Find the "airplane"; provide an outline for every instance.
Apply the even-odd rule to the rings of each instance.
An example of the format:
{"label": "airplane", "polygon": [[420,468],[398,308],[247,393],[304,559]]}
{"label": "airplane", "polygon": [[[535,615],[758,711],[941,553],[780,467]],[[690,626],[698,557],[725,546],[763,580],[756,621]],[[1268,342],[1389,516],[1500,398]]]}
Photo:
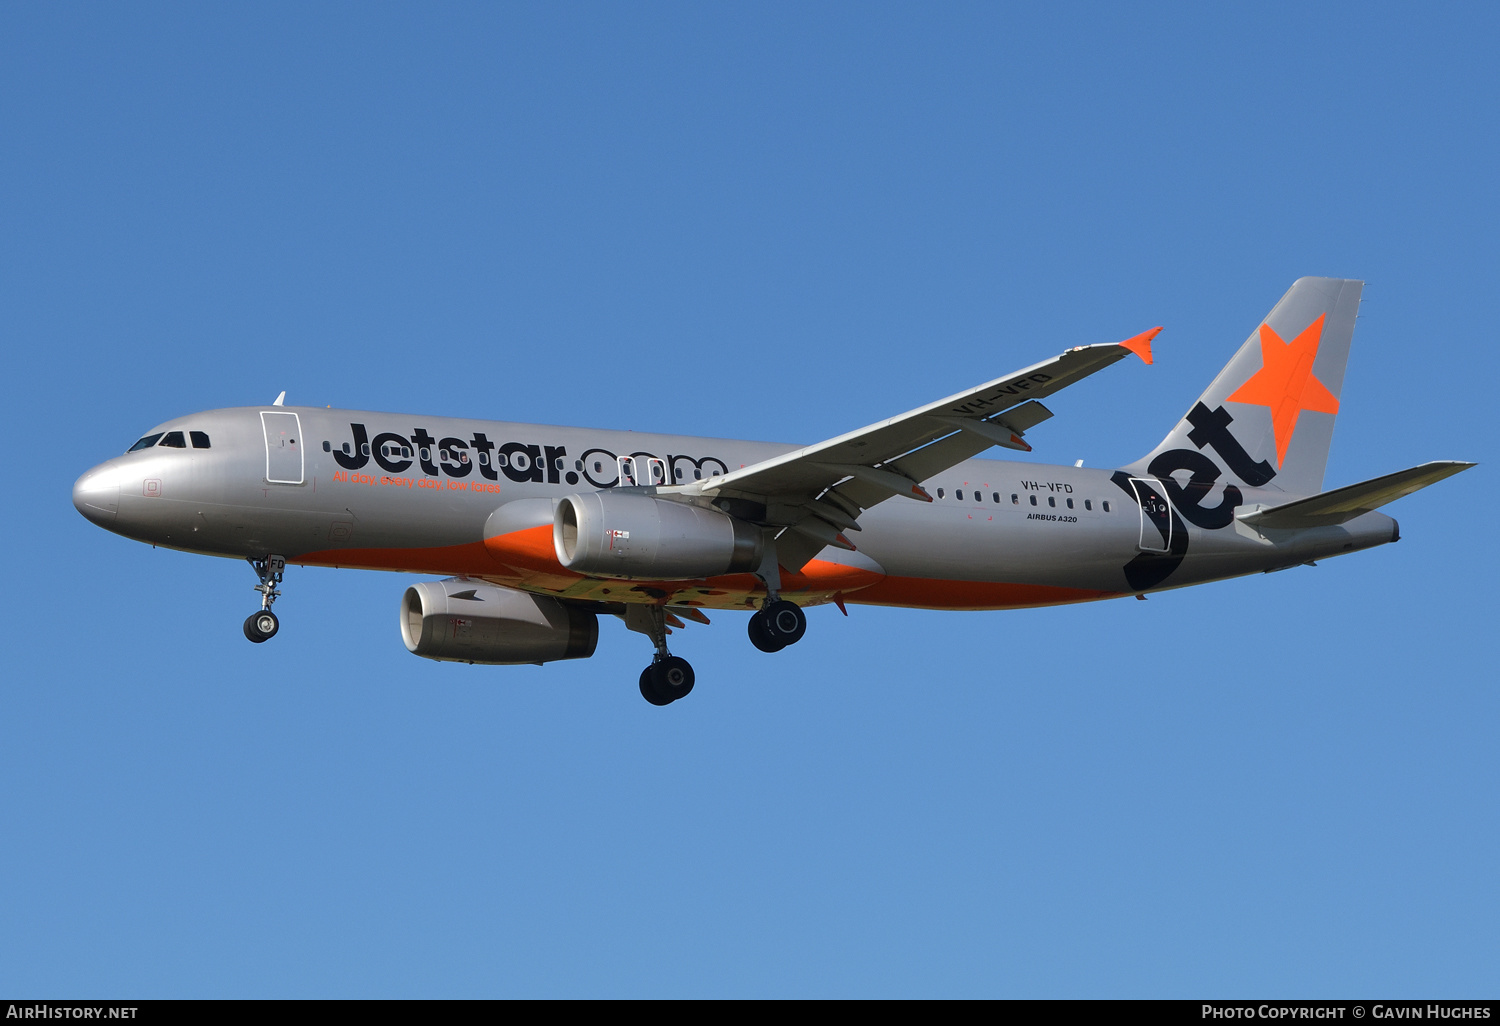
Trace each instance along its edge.
{"label": "airplane", "polygon": [[747,611],[750,643],[768,654],[797,643],[808,629],[804,606],[852,603],[936,609],[997,610],[1120,598],[1305,564],[1399,540],[1399,526],[1378,507],[1475,465],[1459,461],[1432,462],[1333,490],[1321,488],[1363,281],[1308,277],[1297,280],[1160,444],[1128,467],[1099,469],[975,458],[992,447],[1030,452],[1024,435],[1054,414],[1040,401],[1132,354],[1149,364],[1158,327],[1118,343],[1083,346],[878,423],[810,446],[287,406],[284,392],[269,406],[214,410],[168,421],[76,480],[73,504],[92,523],[140,542],[250,562],[262,603],[242,626],[248,641],[263,644],[280,630],[273,608],[288,564],[444,575],[404,589],[399,626],[408,651],[438,661],[512,665],[591,657],[601,615],[614,615],[653,643],[655,656],[639,677],[639,691],[651,705],[666,706],[692,692],[695,671],[668,648],[668,634],[717,610]]}

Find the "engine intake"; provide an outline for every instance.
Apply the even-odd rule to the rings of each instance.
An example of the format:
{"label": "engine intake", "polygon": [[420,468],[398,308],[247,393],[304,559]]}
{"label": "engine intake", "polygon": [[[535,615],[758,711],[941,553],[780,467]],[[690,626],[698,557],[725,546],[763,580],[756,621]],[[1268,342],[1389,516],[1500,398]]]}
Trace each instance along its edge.
{"label": "engine intake", "polygon": [[593,656],[598,638],[597,615],[548,597],[461,579],[416,584],[406,590],[401,605],[401,630],[407,649],[416,655],[436,660],[504,665],[531,664]]}
{"label": "engine intake", "polygon": [[564,567],[584,575],[655,580],[697,579],[729,573],[752,572],[760,567],[763,543],[760,528],[715,510],[636,493],[603,491],[569,495],[560,501],[554,515],[554,544],[557,558]]}

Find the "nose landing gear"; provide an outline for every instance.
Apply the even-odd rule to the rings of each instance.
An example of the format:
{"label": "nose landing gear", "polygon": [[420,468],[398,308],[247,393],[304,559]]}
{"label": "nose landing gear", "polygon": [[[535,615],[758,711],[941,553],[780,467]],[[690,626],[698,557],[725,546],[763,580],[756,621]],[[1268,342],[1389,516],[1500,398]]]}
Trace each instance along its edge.
{"label": "nose landing gear", "polygon": [[253,614],[245,620],[243,628],[246,638],[254,643],[261,643],[268,640],[276,634],[279,629],[279,619],[269,610],[263,610]]}
{"label": "nose landing gear", "polygon": [[279,620],[271,610],[271,606],[280,595],[277,585],[284,579],[285,559],[278,555],[269,555],[263,560],[247,559],[261,581],[253,590],[262,593],[262,608],[245,620],[243,627],[246,638],[253,643],[264,643],[279,631]]}

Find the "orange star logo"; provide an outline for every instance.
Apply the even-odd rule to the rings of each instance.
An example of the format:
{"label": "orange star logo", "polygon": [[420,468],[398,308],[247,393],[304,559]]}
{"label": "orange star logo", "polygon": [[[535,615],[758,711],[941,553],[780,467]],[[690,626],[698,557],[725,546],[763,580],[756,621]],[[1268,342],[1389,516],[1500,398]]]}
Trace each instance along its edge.
{"label": "orange star logo", "polygon": [[1260,327],[1263,367],[1229,397],[1228,401],[1267,406],[1271,410],[1279,467],[1283,462],[1299,416],[1303,410],[1332,414],[1338,413],[1339,401],[1311,372],[1316,358],[1326,315],[1320,316],[1288,345],[1267,324]]}

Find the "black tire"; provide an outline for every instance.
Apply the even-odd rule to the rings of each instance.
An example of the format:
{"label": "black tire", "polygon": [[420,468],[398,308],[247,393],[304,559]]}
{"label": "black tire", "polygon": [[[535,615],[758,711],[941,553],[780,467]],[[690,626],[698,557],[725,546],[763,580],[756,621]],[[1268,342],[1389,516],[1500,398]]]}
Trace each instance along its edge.
{"label": "black tire", "polygon": [[753,645],[762,652],[772,653],[780,651],[786,645],[772,636],[766,617],[763,612],[756,612],[750,619],[748,626],[748,634]]}
{"label": "black tire", "polygon": [[639,683],[641,696],[654,706],[664,706],[670,704],[671,699],[662,696],[657,692],[652,673],[653,667],[647,667],[641,674]]}
{"label": "black tire", "polygon": [[254,643],[262,643],[275,636],[279,629],[279,622],[275,615],[269,610],[261,610],[253,614],[245,620],[243,629],[247,639]]}
{"label": "black tire", "polygon": [[648,669],[656,693],[668,702],[676,701],[690,693],[695,683],[695,675],[690,664],[683,657],[669,656],[653,663]]}
{"label": "black tire", "polygon": [[761,614],[765,619],[767,633],[783,647],[797,643],[806,633],[807,623],[805,614],[799,606],[787,600],[779,600],[762,610]]}

